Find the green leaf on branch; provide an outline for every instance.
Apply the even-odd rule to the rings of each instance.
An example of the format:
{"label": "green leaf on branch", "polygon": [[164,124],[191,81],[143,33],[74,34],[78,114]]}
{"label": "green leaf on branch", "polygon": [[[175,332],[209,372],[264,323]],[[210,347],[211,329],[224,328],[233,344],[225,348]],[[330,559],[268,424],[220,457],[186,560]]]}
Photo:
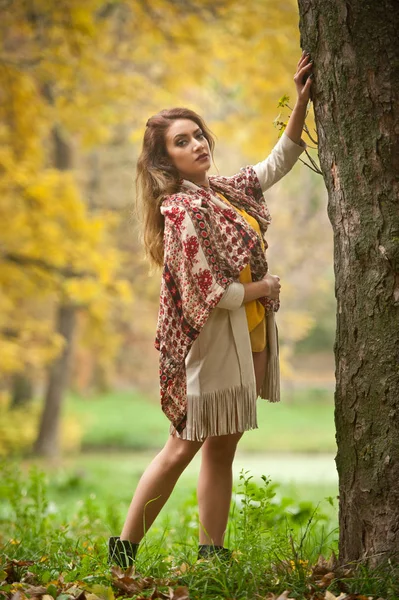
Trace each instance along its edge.
{"label": "green leaf on branch", "polygon": [[281,107],[285,107],[289,101],[290,99],[290,97],[286,94],[284,94],[279,100],[278,105],[276,106]]}

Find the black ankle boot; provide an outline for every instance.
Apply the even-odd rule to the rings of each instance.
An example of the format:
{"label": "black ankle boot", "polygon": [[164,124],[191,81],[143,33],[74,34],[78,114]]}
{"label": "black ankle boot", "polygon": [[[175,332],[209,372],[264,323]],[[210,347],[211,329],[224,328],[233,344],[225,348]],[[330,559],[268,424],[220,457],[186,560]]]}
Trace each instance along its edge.
{"label": "black ankle boot", "polygon": [[126,569],[134,564],[135,559],[139,544],[131,542],[128,540],[121,540],[119,536],[109,537],[108,548],[108,564],[116,564],[122,568]]}
{"label": "black ankle boot", "polygon": [[206,558],[210,558],[216,556],[221,560],[229,561],[232,555],[232,551],[222,546],[209,545],[205,544],[199,544],[198,553],[198,559]]}

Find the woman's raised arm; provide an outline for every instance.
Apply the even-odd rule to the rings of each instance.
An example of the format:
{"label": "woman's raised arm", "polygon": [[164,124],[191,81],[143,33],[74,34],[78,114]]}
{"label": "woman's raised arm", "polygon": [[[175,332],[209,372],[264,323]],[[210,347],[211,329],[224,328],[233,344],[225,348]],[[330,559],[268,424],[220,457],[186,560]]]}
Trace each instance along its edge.
{"label": "woman's raised arm", "polygon": [[[312,76],[310,72],[312,68],[312,61],[310,61],[310,55],[303,53],[298,63],[296,72],[294,76],[294,80],[296,87],[297,95],[297,99],[285,130],[286,135],[296,144],[300,144],[302,131],[303,129],[307,106],[310,98],[310,92],[312,81]],[[308,75],[305,83],[303,82],[305,75]]]}
{"label": "woman's raised arm", "polygon": [[268,157],[254,166],[255,171],[259,180],[263,193],[281,179],[286,174],[290,171],[306,147],[306,143],[301,138],[312,81],[309,76],[304,84],[303,80],[305,75],[309,74],[312,68],[312,64],[309,55],[303,54],[297,65],[297,70],[294,77],[297,93],[297,99],[285,130],[280,139]]}

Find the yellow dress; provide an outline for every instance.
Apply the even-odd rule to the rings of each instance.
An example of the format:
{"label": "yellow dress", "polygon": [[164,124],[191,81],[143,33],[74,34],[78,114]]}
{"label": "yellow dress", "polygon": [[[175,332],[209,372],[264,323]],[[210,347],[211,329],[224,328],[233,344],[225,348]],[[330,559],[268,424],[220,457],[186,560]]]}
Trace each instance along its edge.
{"label": "yellow dress", "polygon": [[[251,344],[252,352],[259,352],[263,351],[266,345],[266,332],[265,309],[263,305],[257,300],[246,302],[245,307]],[[219,197],[234,208],[251,226],[259,236],[261,240],[262,248],[265,249],[263,240],[261,234],[259,223],[250,215],[245,211],[233,206],[222,194],[218,193]],[[252,276],[249,263],[240,273],[239,278],[239,283],[248,283],[252,282]]]}

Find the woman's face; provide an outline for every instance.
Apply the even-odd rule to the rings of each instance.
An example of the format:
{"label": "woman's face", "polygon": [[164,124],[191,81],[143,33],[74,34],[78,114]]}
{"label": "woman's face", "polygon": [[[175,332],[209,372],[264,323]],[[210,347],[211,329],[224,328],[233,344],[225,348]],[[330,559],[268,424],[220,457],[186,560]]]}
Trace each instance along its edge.
{"label": "woman's face", "polygon": [[166,149],[172,163],[177,169],[183,178],[195,181],[196,178],[201,178],[210,167],[211,163],[211,155],[208,142],[199,126],[195,122],[188,119],[180,119],[173,121],[166,133]]}

